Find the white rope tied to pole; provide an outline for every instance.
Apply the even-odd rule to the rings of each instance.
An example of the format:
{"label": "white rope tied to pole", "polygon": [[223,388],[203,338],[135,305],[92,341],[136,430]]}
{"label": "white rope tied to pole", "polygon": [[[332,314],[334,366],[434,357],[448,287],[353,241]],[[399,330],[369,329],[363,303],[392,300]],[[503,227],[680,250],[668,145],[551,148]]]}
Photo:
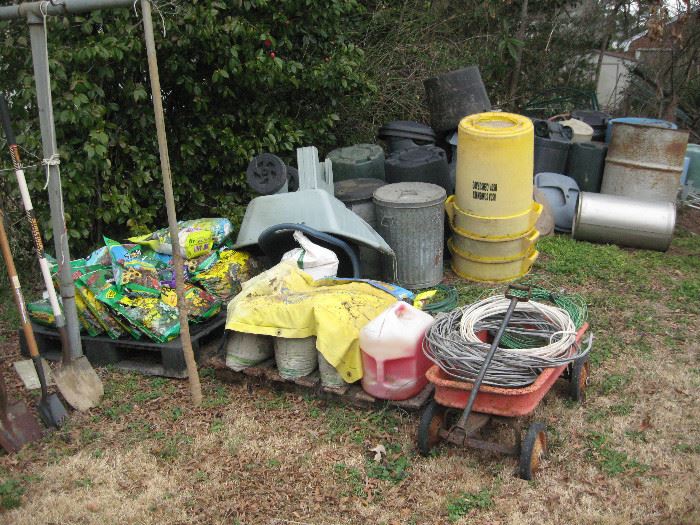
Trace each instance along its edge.
{"label": "white rope tied to pole", "polygon": [[60,166],[60,156],[55,152],[51,157],[43,159],[40,164],[46,168],[46,181],[43,189],[45,190],[48,188],[50,176],[50,167],[56,167]]}

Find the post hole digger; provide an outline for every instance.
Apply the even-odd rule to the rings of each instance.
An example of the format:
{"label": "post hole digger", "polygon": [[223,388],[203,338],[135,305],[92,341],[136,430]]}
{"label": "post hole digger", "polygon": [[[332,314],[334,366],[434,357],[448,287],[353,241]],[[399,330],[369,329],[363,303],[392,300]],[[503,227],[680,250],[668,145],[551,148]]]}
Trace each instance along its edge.
{"label": "post hole digger", "polygon": [[[4,212],[0,209],[0,249],[7,269],[8,277],[13,289],[13,295],[29,350],[41,385],[41,396],[37,408],[42,421],[49,427],[56,428],[62,425],[64,420],[67,416],[67,412],[56,394],[48,394],[45,374],[28,314],[10,248],[4,225]],[[10,427],[17,427],[13,433],[17,435],[22,435],[24,431],[29,430],[29,435],[34,435],[35,431],[32,427],[33,418],[25,416],[17,419],[14,423],[9,417],[5,422],[9,421]]]}
{"label": "post hole digger", "polygon": [[[10,152],[26,215],[30,228],[42,275],[61,340],[63,357],[62,362],[54,371],[54,379],[59,390],[67,402],[76,409],[83,411],[96,406],[104,393],[103,385],[90,363],[84,355],[75,358],[71,357],[65,319],[58,301],[44,251],[44,247],[23,171],[19,151],[11,124],[9,110],[4,95],[0,94],[0,117]],[[42,366],[37,366],[37,374],[44,375]],[[68,263],[59,258],[59,265]],[[35,365],[41,362],[35,360]]]}

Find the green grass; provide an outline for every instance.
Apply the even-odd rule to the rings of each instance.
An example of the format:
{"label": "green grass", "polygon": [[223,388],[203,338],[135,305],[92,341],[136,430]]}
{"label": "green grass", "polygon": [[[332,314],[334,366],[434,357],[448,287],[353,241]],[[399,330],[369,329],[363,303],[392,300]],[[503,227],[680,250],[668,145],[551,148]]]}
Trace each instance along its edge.
{"label": "green grass", "polygon": [[25,489],[19,479],[9,478],[4,481],[0,482],[0,509],[9,510],[19,507],[21,504],[22,495],[25,493]]}
{"label": "green grass", "polygon": [[463,492],[447,499],[446,507],[449,521],[455,522],[468,514],[474,509],[485,510],[493,507],[493,498],[490,489],[484,489],[478,492]]}
{"label": "green grass", "polygon": [[390,445],[386,447],[386,456],[380,461],[376,461],[372,458],[366,460],[365,470],[369,478],[377,479],[397,483],[405,479],[409,476],[408,470],[411,465],[411,461],[403,452],[400,446],[396,445]]}
{"label": "green grass", "polygon": [[347,487],[345,491],[340,494],[344,497],[353,496],[363,498],[368,497],[365,488],[364,475],[358,468],[350,467],[343,463],[336,463],[333,468],[334,474],[337,480],[344,484]]}
{"label": "green grass", "polygon": [[320,413],[319,419],[325,423],[328,429],[327,437],[331,442],[343,437],[347,437],[354,443],[359,445],[363,444],[374,436],[379,436],[398,432],[399,419],[394,411],[386,410],[369,412],[350,408],[340,405],[331,405]]}
{"label": "green grass", "polygon": [[639,473],[643,473],[649,470],[650,466],[643,464],[628,456],[625,452],[614,449],[608,443],[609,439],[607,435],[599,432],[590,432],[587,436],[587,443],[589,456],[598,466],[603,472],[609,476],[614,476],[626,473],[632,471]]}

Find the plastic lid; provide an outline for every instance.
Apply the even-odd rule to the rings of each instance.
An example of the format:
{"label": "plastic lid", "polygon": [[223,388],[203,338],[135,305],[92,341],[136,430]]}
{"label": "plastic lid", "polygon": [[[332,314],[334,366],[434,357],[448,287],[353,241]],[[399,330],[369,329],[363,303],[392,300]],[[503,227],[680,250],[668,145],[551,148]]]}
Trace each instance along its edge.
{"label": "plastic lid", "polygon": [[608,121],[611,117],[611,115],[600,111],[590,110],[575,110],[571,112],[571,116],[575,119],[581,120],[594,127],[599,127],[606,126]]}
{"label": "plastic lid", "polygon": [[371,200],[376,189],[386,185],[387,183],[379,179],[367,178],[359,178],[355,179],[348,179],[334,183],[334,193],[336,198],[345,203],[349,203],[361,201]]}
{"label": "plastic lid", "polygon": [[254,157],[250,162],[246,171],[246,178],[249,185],[254,191],[263,195],[273,194],[282,188],[287,181],[287,167],[283,161],[275,155],[270,153],[263,153]]}
{"label": "plastic lid", "polygon": [[470,135],[482,136],[486,136],[490,138],[510,138],[516,136],[533,132],[533,123],[529,118],[516,114],[501,112],[486,112],[467,116],[462,119],[459,124],[459,130]]}
{"label": "plastic lid", "polygon": [[387,158],[386,163],[395,166],[409,166],[411,167],[429,164],[442,159],[446,159],[446,152],[437,146],[429,145],[425,146],[414,147],[398,151],[392,154]]}
{"label": "plastic lid", "polygon": [[407,121],[400,120],[390,122],[378,129],[378,138],[386,138],[394,136],[399,136],[407,138],[414,138],[418,140],[435,141],[436,135],[433,129],[428,125],[413,121]]}
{"label": "plastic lid", "polygon": [[373,197],[375,203],[397,208],[416,208],[432,206],[438,204],[442,204],[448,196],[445,189],[440,186],[434,184],[418,182],[402,182],[386,185],[381,187],[376,190]]}
{"label": "plastic lid", "polygon": [[360,144],[332,150],[328,155],[332,162],[337,162],[351,164],[358,164],[371,161],[383,155],[383,151],[380,145],[373,144]]}

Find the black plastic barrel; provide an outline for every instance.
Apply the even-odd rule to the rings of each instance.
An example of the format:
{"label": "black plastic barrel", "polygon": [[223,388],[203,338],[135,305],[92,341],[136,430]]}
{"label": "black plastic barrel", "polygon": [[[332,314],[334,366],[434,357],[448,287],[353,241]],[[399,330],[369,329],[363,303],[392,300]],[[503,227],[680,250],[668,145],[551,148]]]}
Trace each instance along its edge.
{"label": "black plastic barrel", "polygon": [[534,174],[548,172],[561,174],[565,173],[568,155],[571,143],[566,141],[555,140],[539,137],[535,137],[534,166]]}
{"label": "black plastic barrel", "polygon": [[386,181],[390,183],[409,182],[419,182],[435,184],[445,189],[448,195],[453,194],[453,185],[450,178],[446,152],[437,146],[428,145],[406,149],[390,155],[385,162]]}
{"label": "black plastic barrel", "polygon": [[477,66],[470,66],[425,80],[424,85],[428,106],[431,116],[431,126],[437,132],[441,133],[456,129],[461,119],[466,116],[491,110],[491,104]]}
{"label": "black plastic barrel", "polygon": [[385,142],[389,153],[393,153],[416,146],[436,144],[436,135],[434,131],[430,126],[414,121],[392,121],[379,128],[377,138]]}
{"label": "black plastic barrel", "polygon": [[604,141],[607,129],[608,123],[612,115],[599,111],[589,110],[575,110],[571,113],[571,117],[584,122],[593,128],[594,132],[592,138],[593,141]]}
{"label": "black plastic barrel", "polygon": [[566,175],[574,179],[578,184],[581,191],[599,193],[600,190],[607,152],[607,144],[599,142],[583,142],[581,143],[573,143],[570,149],[567,164]]}

